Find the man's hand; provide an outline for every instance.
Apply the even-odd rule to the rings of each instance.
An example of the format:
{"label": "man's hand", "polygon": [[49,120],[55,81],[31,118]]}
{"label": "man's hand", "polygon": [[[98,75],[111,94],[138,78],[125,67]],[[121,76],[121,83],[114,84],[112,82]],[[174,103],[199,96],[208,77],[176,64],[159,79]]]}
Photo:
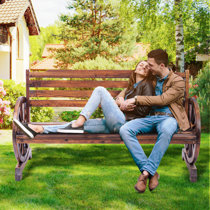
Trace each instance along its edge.
{"label": "man's hand", "polygon": [[122,111],[133,111],[136,106],[135,103],[135,99],[133,98],[129,99],[128,99],[121,103],[120,108]]}

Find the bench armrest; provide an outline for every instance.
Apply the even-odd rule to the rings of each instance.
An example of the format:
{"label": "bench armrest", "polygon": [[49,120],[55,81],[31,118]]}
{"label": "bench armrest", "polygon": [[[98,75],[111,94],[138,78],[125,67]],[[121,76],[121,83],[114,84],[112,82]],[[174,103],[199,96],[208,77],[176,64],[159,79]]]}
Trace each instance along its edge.
{"label": "bench armrest", "polygon": [[13,115],[13,119],[16,119],[21,121],[21,122],[26,120],[26,105],[27,101],[26,97],[22,96],[18,98],[16,102]]}
{"label": "bench armrest", "polygon": [[194,97],[190,98],[189,97],[189,101],[188,116],[191,127],[193,131],[197,137],[199,139],[200,139],[201,129],[201,120],[200,115],[199,106],[195,98]]}

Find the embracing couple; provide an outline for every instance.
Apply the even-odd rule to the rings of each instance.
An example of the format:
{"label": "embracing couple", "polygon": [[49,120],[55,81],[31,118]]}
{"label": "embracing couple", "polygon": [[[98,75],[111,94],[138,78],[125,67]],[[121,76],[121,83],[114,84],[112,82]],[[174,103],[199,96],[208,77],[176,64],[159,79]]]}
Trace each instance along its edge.
{"label": "embracing couple", "polygon": [[[185,84],[184,80],[179,76],[173,73],[168,67],[168,54],[161,49],[149,51],[147,61],[140,61],[137,65],[135,69],[131,74],[127,88],[120,93],[114,100],[108,91],[102,87],[95,88],[85,107],[82,110],[78,119],[63,125],[52,125],[44,126],[28,124],[24,124],[15,119],[14,123],[31,138],[40,133],[81,133],[85,132],[92,133],[119,133],[121,137],[132,156],[141,173],[135,186],[135,188],[139,193],[143,193],[146,188],[148,178],[150,191],[154,190],[158,185],[159,174],[156,172],[162,158],[170,143],[173,134],[179,130],[186,130],[190,127],[186,113],[183,104]],[[146,156],[136,137],[137,134],[155,132],[158,134],[156,142],[149,157]],[[100,104],[104,115],[104,119],[89,119],[92,114]]]}

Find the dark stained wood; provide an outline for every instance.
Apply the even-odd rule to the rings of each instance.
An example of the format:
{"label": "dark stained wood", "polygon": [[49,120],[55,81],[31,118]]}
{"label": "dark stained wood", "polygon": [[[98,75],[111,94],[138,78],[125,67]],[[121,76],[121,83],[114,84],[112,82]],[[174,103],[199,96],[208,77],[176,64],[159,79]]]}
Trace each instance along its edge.
{"label": "dark stained wood", "polygon": [[29,102],[30,106],[37,107],[84,107],[86,105],[87,101],[88,100],[30,100]]}
{"label": "dark stained wood", "polygon": [[[73,144],[77,143],[82,144],[80,143],[87,144],[91,143],[98,144],[111,144],[109,143],[118,144],[122,144],[123,142],[121,139],[119,134],[92,134],[87,133],[83,134],[52,134],[38,135],[33,139],[28,138],[26,135],[18,135],[17,138],[17,142],[20,143],[52,143],[67,144],[71,143]],[[187,134],[181,133],[183,134],[175,134],[173,138],[172,139],[171,144],[192,144],[196,143],[196,137],[194,134],[190,133],[185,133]],[[153,144],[156,142],[157,136],[158,135],[149,134],[145,135],[137,136],[138,139],[141,144]]]}
{"label": "dark stained wood", "polygon": [[[70,97],[85,98],[89,98],[91,95],[93,91],[94,90],[30,90],[29,93],[30,97]],[[109,91],[112,96],[115,97],[121,92],[119,91]]]}
{"label": "dark stained wood", "polygon": [[[30,115],[29,107],[33,106],[42,107],[83,107],[88,101],[84,99],[90,97],[92,90],[75,90],[75,88],[88,88],[92,89],[98,86],[102,86],[106,88],[123,88],[127,87],[128,81],[115,81],[105,80],[105,78],[128,78],[131,72],[130,70],[57,70],[37,71],[29,72],[27,69],[26,76],[26,97],[20,97],[17,101],[14,111],[14,119],[18,119],[23,122],[29,122]],[[118,134],[91,134],[87,133],[83,134],[39,134],[34,139],[30,139],[25,135],[13,124],[13,144],[15,156],[18,162],[16,169],[15,176],[16,180],[22,180],[22,172],[27,162],[32,156],[31,148],[29,146],[30,143],[63,144],[88,144],[92,143],[97,144],[123,144],[123,142]],[[189,98],[189,71],[187,70],[183,73],[177,72],[178,75],[184,78],[186,83],[185,96],[185,108],[188,114],[191,130],[183,132],[179,132],[172,137],[171,144],[184,144],[184,148],[182,150],[182,159],[185,161],[190,173],[190,181],[195,182],[197,179],[197,169],[195,165],[200,149],[200,137],[201,129],[199,108],[196,99],[192,98]],[[145,134],[136,136],[141,144],[154,144],[157,138],[157,134]],[[80,78],[82,79],[70,80],[43,80],[41,78]],[[56,88],[60,87],[71,88],[71,90],[44,90],[39,88]],[[45,123],[37,122],[32,124],[45,125],[63,124],[65,122],[55,122]],[[39,100],[29,100],[33,97],[46,97],[51,99]],[[120,91],[110,90],[111,95],[115,97]],[[93,79],[95,78],[101,78],[100,81]],[[69,97],[69,99],[65,98],[65,100],[62,99],[64,97]],[[93,80],[86,80],[92,78]],[[61,98],[59,101],[57,97]]]}
{"label": "dark stained wood", "polygon": [[29,70],[26,70],[26,108],[27,116],[26,116],[27,118],[27,122],[30,122],[30,112],[29,103],[27,103],[29,100]]}
{"label": "dark stained wood", "polygon": [[185,109],[187,114],[188,112],[188,106],[189,92],[189,70],[187,70],[185,71],[186,75],[186,79],[185,82],[186,80],[185,85]]}
{"label": "dark stained wood", "polygon": [[30,72],[30,77],[45,78],[128,78],[133,70],[54,70],[38,71],[34,71],[34,70]]}
{"label": "dark stained wood", "polygon": [[[29,145],[25,145],[17,143],[17,135],[16,135],[19,130],[15,124],[13,122],[13,145],[15,156],[17,160],[17,161],[22,163],[26,161],[27,161],[28,155],[30,151],[30,149]],[[26,107],[25,105],[27,100],[26,97],[19,97],[17,101],[15,106],[13,115],[13,119],[17,119],[23,122],[25,122],[23,121],[28,118],[26,116],[26,112],[22,109]]]}
{"label": "dark stained wood", "polygon": [[126,88],[128,84],[128,82],[126,81],[93,81],[89,80],[83,81],[81,80],[75,81],[55,80],[30,80],[29,83],[29,87],[38,87],[36,88],[43,87],[57,87],[76,88],[94,88],[98,86],[102,86],[106,88]]}

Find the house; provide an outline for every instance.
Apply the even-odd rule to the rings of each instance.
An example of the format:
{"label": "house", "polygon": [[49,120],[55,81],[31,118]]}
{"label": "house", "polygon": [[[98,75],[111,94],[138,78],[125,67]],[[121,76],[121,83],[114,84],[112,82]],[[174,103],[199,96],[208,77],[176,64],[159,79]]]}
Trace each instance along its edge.
{"label": "house", "polygon": [[29,45],[29,36],[34,35],[39,35],[40,29],[36,17],[32,4],[31,0],[0,0],[0,79],[11,79],[17,82],[25,82],[25,72],[29,67],[30,46]]}

